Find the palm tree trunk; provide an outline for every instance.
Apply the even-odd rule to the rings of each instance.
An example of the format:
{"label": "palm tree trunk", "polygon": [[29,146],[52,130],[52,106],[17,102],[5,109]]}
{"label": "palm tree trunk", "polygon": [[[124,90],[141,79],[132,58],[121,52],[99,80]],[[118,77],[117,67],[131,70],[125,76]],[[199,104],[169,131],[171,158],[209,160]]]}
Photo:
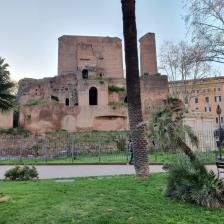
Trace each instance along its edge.
{"label": "palm tree trunk", "polygon": [[148,177],[149,171],[147,152],[146,148],[147,144],[145,137],[144,128],[145,127],[137,125],[143,121],[142,114],[141,103],[140,90],[140,86],[139,71],[138,62],[137,39],[137,34],[135,16],[135,0],[121,0],[122,5],[123,21],[123,29],[125,48],[126,75],[127,94],[128,104],[128,108],[129,122],[132,138],[134,153],[134,163],[136,174],[139,178],[144,178]]}

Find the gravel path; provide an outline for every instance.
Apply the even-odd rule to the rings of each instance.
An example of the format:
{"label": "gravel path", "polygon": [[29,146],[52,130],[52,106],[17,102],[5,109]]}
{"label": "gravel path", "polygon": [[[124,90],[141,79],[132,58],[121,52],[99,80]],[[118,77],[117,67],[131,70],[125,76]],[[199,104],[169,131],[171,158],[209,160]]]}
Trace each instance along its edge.
{"label": "gravel path", "polygon": [[[134,174],[135,172],[134,167],[130,165],[37,165],[36,167],[38,171],[40,180],[41,179],[63,178],[78,177],[99,176],[117,175],[128,174]],[[150,165],[150,172],[154,173],[159,172],[164,172],[164,170],[162,170],[162,165]],[[4,165],[0,165],[0,179],[4,179],[4,175],[5,171],[13,167],[13,166]],[[210,165],[206,167],[213,170],[217,173],[216,166],[214,165]]]}

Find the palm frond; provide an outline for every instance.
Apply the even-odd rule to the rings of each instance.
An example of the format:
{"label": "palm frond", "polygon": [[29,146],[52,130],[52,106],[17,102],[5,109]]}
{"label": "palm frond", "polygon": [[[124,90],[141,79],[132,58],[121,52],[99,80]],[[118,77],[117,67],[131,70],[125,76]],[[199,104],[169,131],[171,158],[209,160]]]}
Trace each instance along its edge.
{"label": "palm frond", "polygon": [[6,62],[5,64],[5,59],[4,59],[0,57],[0,109],[1,111],[5,111],[9,110],[13,108],[15,103],[15,97],[12,93],[12,89],[15,85],[10,79],[10,72],[7,70],[9,66]]}

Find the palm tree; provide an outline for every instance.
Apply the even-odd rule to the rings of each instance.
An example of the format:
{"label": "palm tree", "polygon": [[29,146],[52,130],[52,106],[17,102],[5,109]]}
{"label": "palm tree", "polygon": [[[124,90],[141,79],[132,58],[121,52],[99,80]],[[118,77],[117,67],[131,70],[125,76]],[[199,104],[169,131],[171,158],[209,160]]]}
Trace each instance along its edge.
{"label": "palm tree", "polygon": [[12,88],[14,87],[14,83],[11,81],[10,80],[10,72],[7,70],[9,66],[6,62],[5,64],[5,59],[4,59],[0,57],[0,111],[7,111],[13,108],[15,100],[15,96],[12,93]]}
{"label": "palm tree", "polygon": [[148,139],[153,140],[156,145],[161,148],[166,148],[179,149],[183,151],[189,158],[194,165],[199,169],[205,173],[205,168],[201,164],[191,149],[186,142],[186,137],[188,137],[192,145],[198,147],[198,138],[194,133],[191,127],[183,123],[183,114],[184,108],[181,101],[179,99],[175,99],[169,98],[165,103],[164,107],[161,107],[149,113],[149,120],[145,123],[147,127],[147,131],[146,133]]}
{"label": "palm tree", "polygon": [[128,104],[128,108],[129,122],[132,139],[134,152],[134,163],[136,174],[139,178],[144,178],[148,177],[149,172],[147,152],[146,149],[147,143],[144,135],[144,127],[137,125],[143,121],[142,114],[141,102],[140,93],[140,87],[139,70],[138,63],[137,40],[137,35],[135,13],[135,0],[121,0],[123,17],[123,29],[125,48],[126,75],[127,94]]}

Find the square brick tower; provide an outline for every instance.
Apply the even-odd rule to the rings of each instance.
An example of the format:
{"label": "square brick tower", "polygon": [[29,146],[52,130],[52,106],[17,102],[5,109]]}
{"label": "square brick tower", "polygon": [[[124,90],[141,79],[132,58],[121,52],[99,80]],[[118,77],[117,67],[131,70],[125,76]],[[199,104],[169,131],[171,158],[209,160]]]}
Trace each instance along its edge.
{"label": "square brick tower", "polygon": [[58,75],[74,74],[78,74],[83,71],[94,73],[99,75],[100,74],[108,78],[123,78],[122,48],[121,39],[114,37],[106,37],[84,36],[74,36],[64,35],[58,39]]}
{"label": "square brick tower", "polygon": [[156,47],[155,34],[153,33],[148,33],[139,39],[140,45],[140,58],[141,76],[145,74],[156,74],[158,73],[157,64]]}

